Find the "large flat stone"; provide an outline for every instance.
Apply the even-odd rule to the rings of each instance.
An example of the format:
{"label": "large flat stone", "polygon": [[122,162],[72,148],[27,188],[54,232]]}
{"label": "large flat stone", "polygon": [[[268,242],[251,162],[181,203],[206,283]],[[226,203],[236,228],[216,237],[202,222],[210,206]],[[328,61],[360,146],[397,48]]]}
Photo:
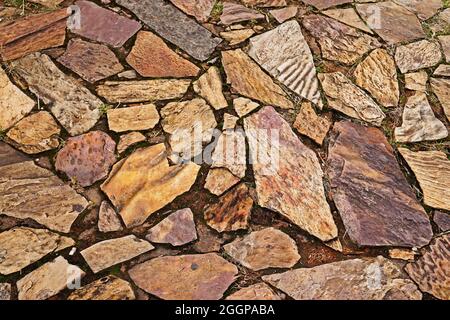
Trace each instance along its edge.
{"label": "large flat stone", "polygon": [[195,17],[198,21],[203,22],[207,21],[214,6],[215,2],[214,0],[170,0],[174,5],[187,14]]}
{"label": "large flat stone", "polygon": [[440,61],[442,59],[442,55],[440,45],[436,42],[434,42],[427,40],[420,41],[397,47],[395,55],[395,58],[397,65],[402,73],[406,73],[408,72],[431,67],[437,65]]}
{"label": "large flat stone", "polygon": [[344,8],[330,9],[326,11],[322,13],[334,19],[353,27],[369,33],[373,34],[373,32],[365,23],[360,17],[353,7],[349,8]]}
{"label": "large flat stone", "polygon": [[72,292],[67,299],[70,300],[98,300],[102,301],[109,300],[135,300],[135,294],[130,283],[117,277],[113,275],[111,275],[90,283]]}
{"label": "large flat stone", "polygon": [[108,110],[107,114],[109,129],[115,132],[138,131],[148,130],[152,129],[159,123],[160,117],[156,107],[154,104],[146,104],[144,105],[121,108],[117,108]]}
{"label": "large flat stone", "polygon": [[223,2],[223,8],[222,13],[220,17],[220,22],[225,25],[229,25],[240,22],[261,20],[265,18],[265,16],[256,10],[252,9],[240,4],[229,2]]}
{"label": "large flat stone", "polygon": [[415,197],[398,164],[392,149],[382,131],[378,129],[366,127],[345,120],[334,125],[335,139],[330,143],[328,159],[328,173],[331,184],[331,194],[344,223],[348,235],[352,241],[361,246],[383,246],[418,247],[428,244],[433,235],[429,219],[424,210]]}
{"label": "large flat stone", "polygon": [[427,1],[419,0],[392,0],[396,3],[403,6],[409,10],[413,12],[422,20],[426,20],[430,18],[436,14],[443,6],[442,0],[425,0]]}

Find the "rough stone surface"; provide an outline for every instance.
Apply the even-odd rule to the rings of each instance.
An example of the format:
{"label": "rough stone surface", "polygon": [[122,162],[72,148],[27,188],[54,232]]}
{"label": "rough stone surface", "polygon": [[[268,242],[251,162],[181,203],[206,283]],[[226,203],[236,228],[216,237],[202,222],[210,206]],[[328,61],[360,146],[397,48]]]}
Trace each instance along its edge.
{"label": "rough stone surface", "polygon": [[126,281],[112,275],[109,275],[84,286],[81,288],[76,290],[69,295],[68,300],[99,300],[103,301],[108,300],[135,300],[136,297],[131,285]]}
{"label": "rough stone surface", "polygon": [[263,276],[263,280],[283,291],[296,300],[410,300],[421,300],[422,295],[414,283],[410,280],[406,276],[399,267],[392,262],[380,256],[376,258],[360,259],[356,259],[326,264],[311,268],[303,268],[285,272],[285,273]]}
{"label": "rough stone surface", "polygon": [[219,196],[232,187],[238,183],[240,179],[232,174],[229,170],[222,168],[213,168],[208,173],[204,187],[208,190],[213,194]]}
{"label": "rough stone surface", "polygon": [[114,164],[116,160],[115,152],[116,144],[107,134],[101,131],[93,131],[76,137],[69,138],[64,146],[58,153],[56,157],[55,166],[57,170],[65,173],[72,180],[84,187],[89,186],[107,176],[110,168]]}
{"label": "rough stone surface", "polygon": [[450,120],[450,79],[435,78],[431,78],[430,82],[433,92],[435,93],[439,100],[446,116],[449,122]]}
{"label": "rough stone surface", "polygon": [[447,63],[450,63],[450,35],[446,35],[448,36],[439,36],[438,38],[443,50],[446,60]]}
{"label": "rough stone surface", "polygon": [[[324,241],[336,238],[337,234],[337,228],[334,222],[329,206],[326,201],[322,179],[323,173],[315,153],[304,145],[298,138],[284,119],[271,107],[266,107],[244,120],[250,151],[250,155],[253,161],[253,170],[256,181],[256,189],[258,196],[258,205],[280,213],[301,228]],[[277,132],[278,139],[276,139],[273,132]]]}
{"label": "rough stone surface", "polygon": [[416,253],[415,252],[415,251],[407,249],[390,249],[389,252],[389,257],[393,259],[408,261],[414,261]]}
{"label": "rough stone surface", "polygon": [[450,8],[448,8],[442,11],[432,19],[431,18],[431,22],[429,25],[430,29],[435,33],[437,33],[442,34],[447,32],[448,30],[448,26],[450,23]]}
{"label": "rough stone surface", "polygon": [[107,180],[102,184],[101,188],[115,206],[119,210],[123,220],[127,227],[138,225],[143,223],[150,215],[171,202],[178,196],[189,190],[196,180],[200,167],[193,163],[189,163],[181,165],[170,166],[167,159],[168,153],[163,143],[146,148],[137,150],[127,158],[117,163],[113,168]]}
{"label": "rough stone surface", "polygon": [[404,268],[408,274],[418,285],[421,290],[431,294],[439,299],[446,300],[450,300],[450,235],[446,234],[435,239],[431,245],[427,248],[422,257],[421,257],[415,262],[409,264]]}
{"label": "rough stone surface", "polygon": [[373,31],[369,28],[367,26],[357,13],[354,8],[339,8],[337,9],[332,9],[322,12],[326,15],[334,19],[353,27],[369,33],[373,34]]}
{"label": "rough stone surface", "polygon": [[328,101],[329,107],[345,114],[350,117],[365,121],[376,126],[380,126],[385,117],[385,115],[379,106],[375,103],[371,97],[362,90],[356,86],[345,76],[340,71],[335,73],[319,74],[319,78]]}
{"label": "rough stone surface", "polygon": [[153,128],[159,123],[160,117],[155,105],[153,104],[146,104],[144,105],[129,107],[112,109],[108,110],[107,113],[109,129],[115,132],[138,131],[148,130]]}
{"label": "rough stone surface", "polygon": [[422,20],[427,20],[433,16],[441,9],[443,5],[442,0],[425,0],[427,1],[419,0],[394,0],[394,2],[398,4],[403,6],[409,10],[413,12]]}
{"label": "rough stone surface", "polygon": [[129,235],[121,238],[107,240],[97,243],[90,247],[81,251],[81,254],[94,273],[97,273],[105,269],[138,256],[155,248],[152,245],[146,241],[138,238],[133,235]]}
{"label": "rough stone surface", "polygon": [[0,301],[6,301],[11,299],[11,284],[7,283],[0,283]]}
{"label": "rough stone surface", "polygon": [[430,222],[422,206],[418,203],[412,190],[400,169],[392,149],[383,133],[379,129],[366,127],[346,121],[335,123],[334,129],[335,139],[330,144],[328,154],[328,173],[331,184],[331,192],[333,199],[346,227],[346,232],[352,241],[361,246],[383,246],[418,247],[428,244],[433,235]]}
{"label": "rough stone surface", "polygon": [[434,213],[433,220],[437,226],[438,226],[441,231],[445,232],[450,230],[450,214],[445,213],[443,212],[437,211]]}
{"label": "rough stone surface", "polygon": [[442,64],[440,65],[439,65],[437,69],[434,71],[433,75],[436,76],[450,77],[450,65],[446,65]]}
{"label": "rough stone surface", "polygon": [[227,297],[226,300],[255,300],[259,301],[266,300],[281,300],[280,296],[277,295],[267,284],[263,283],[258,283],[253,285],[243,288],[232,294]]}
{"label": "rough stone surface", "polygon": [[243,42],[256,33],[253,29],[241,29],[239,30],[234,30],[223,32],[220,33],[220,35],[224,40],[228,41],[230,46],[233,46],[239,44]]}
{"label": "rough stone surface", "polygon": [[437,65],[440,61],[442,57],[441,49],[438,43],[426,40],[422,40],[417,42],[397,47],[395,58],[397,65],[402,73],[406,73],[408,72],[430,67]]}
{"label": "rough stone surface", "polygon": [[290,6],[284,8],[272,10],[271,9],[270,13],[277,21],[279,23],[283,23],[288,20],[296,16],[298,12],[298,6]]}
{"label": "rough stone surface", "polygon": [[329,113],[324,116],[317,115],[314,109],[310,103],[303,103],[300,112],[297,117],[293,126],[299,133],[307,136],[313,140],[320,145],[322,145],[324,140],[333,124]]}
{"label": "rough stone surface", "polygon": [[222,129],[225,131],[226,130],[234,130],[236,127],[237,123],[239,120],[239,118],[233,115],[226,113],[224,115],[223,125]]}
{"label": "rough stone surface", "polygon": [[252,101],[252,100],[245,98],[241,97],[233,100],[233,105],[236,112],[239,116],[239,117],[243,117],[260,107],[261,106],[257,103]]}
{"label": "rough stone surface", "polygon": [[[147,292],[165,300],[217,300],[222,298],[223,294],[234,281],[239,269],[215,253],[210,254],[171,256],[162,257],[153,259],[133,267],[129,272],[131,279],[141,288]],[[183,270],[181,274],[179,270]]]}
{"label": "rough stone surface", "polygon": [[427,90],[428,74],[424,71],[418,71],[420,72],[409,73],[405,75],[405,88],[411,90],[415,91],[426,92]]}
{"label": "rough stone surface", "polygon": [[262,230],[253,232],[243,238],[235,240],[231,243],[224,246],[225,252],[241,264],[246,267],[256,271],[271,268],[289,268],[294,266],[300,258],[295,241],[286,234],[274,228],[267,228]]}
{"label": "rough stone surface", "polygon": [[321,10],[325,9],[339,5],[353,2],[352,0],[303,0],[303,2],[309,5],[315,6],[317,8]]}
{"label": "rough stone surface", "polygon": [[234,175],[239,178],[244,178],[246,173],[246,164],[247,160],[246,155],[246,150],[245,135],[242,129],[238,128],[237,130],[227,130],[223,132],[219,139],[212,155],[212,168],[226,168]]}
{"label": "rough stone surface", "polygon": [[122,135],[117,145],[117,152],[120,154],[124,153],[128,148],[138,143],[146,141],[146,138],[142,133],[138,132],[130,132],[130,133]]}
{"label": "rough stone surface", "polygon": [[106,201],[102,201],[99,210],[98,224],[98,228],[100,232],[111,232],[120,231],[123,229],[121,224],[120,219],[117,215],[113,207]]}
{"label": "rough stone surface", "polygon": [[203,22],[207,21],[214,6],[215,2],[214,0],[170,0],[173,4],[187,14],[195,17],[198,21]]}
{"label": "rough stone surface", "polygon": [[204,74],[196,81],[193,84],[194,91],[201,96],[216,110],[222,109],[228,107],[228,103],[224,96],[222,91],[223,87],[222,81],[219,69],[213,66],[208,69],[208,71]]}
{"label": "rough stone surface", "polygon": [[264,19],[265,17],[264,15],[255,10],[251,9],[239,4],[230,2],[223,2],[223,9],[220,18],[221,23],[225,25],[230,25],[234,23],[242,22],[247,21]]}
{"label": "rough stone surface", "polygon": [[440,151],[424,151],[414,152],[404,148],[399,148],[399,151],[410,167],[415,175],[423,192],[424,198],[424,203],[429,206],[439,209],[450,210],[450,161],[445,153]]}

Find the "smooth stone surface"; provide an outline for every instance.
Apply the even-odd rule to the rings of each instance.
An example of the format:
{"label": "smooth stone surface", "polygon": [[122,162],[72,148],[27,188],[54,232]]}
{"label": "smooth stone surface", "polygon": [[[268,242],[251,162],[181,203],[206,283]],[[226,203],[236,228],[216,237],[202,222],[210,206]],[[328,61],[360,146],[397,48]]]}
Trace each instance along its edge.
{"label": "smooth stone surface", "polygon": [[215,168],[210,170],[207,176],[204,187],[208,190],[213,194],[219,196],[221,195],[235,185],[241,180],[232,174],[229,170],[222,168]]}
{"label": "smooth stone surface", "polygon": [[309,5],[311,5],[321,10],[325,9],[339,5],[347,3],[351,3],[354,1],[350,0],[303,0],[303,2]]}
{"label": "smooth stone surface", "polygon": [[397,47],[395,58],[397,65],[402,73],[406,73],[408,72],[430,67],[437,65],[440,61],[442,57],[441,49],[438,43],[425,40],[420,41]]}
{"label": "smooth stone surface", "polygon": [[428,75],[425,70],[424,72],[422,69],[422,71],[411,73],[406,74],[405,77],[405,88],[411,90],[415,91],[426,92],[427,90]]}
{"label": "smooth stone surface", "polygon": [[145,104],[143,105],[130,107],[110,109],[107,112],[108,123],[109,129],[115,132],[140,131],[152,129],[159,123],[160,117],[157,109],[154,104]]}
{"label": "smooth stone surface", "polygon": [[[450,35],[446,35],[448,36],[439,36],[438,39],[442,47],[446,60],[447,63],[450,63]],[[450,10],[449,12],[449,17],[450,15]]]}
{"label": "smooth stone surface", "polygon": [[296,16],[298,12],[298,7],[296,6],[291,6],[279,9],[271,10],[270,13],[277,21],[279,23],[283,23],[288,20]]}
{"label": "smooth stone surface", "polygon": [[114,232],[123,230],[122,225],[120,219],[112,206],[106,201],[102,201],[99,209],[98,226],[99,231],[104,233],[109,232]]}
{"label": "smooth stone surface", "polygon": [[450,120],[450,79],[435,78],[431,78],[430,81],[432,89],[432,90],[436,95],[438,98],[440,102],[444,112],[449,122]]}
{"label": "smooth stone surface", "polygon": [[117,145],[117,151],[119,154],[123,154],[128,148],[138,143],[146,141],[146,138],[142,133],[138,132],[131,132],[121,136],[119,141]]}
{"label": "smooth stone surface", "polygon": [[235,110],[239,117],[243,117],[260,107],[261,106],[257,103],[252,101],[252,100],[245,98],[241,97],[233,100],[233,105]]}
{"label": "smooth stone surface", "polygon": [[369,28],[367,26],[357,13],[354,8],[340,8],[336,9],[330,9],[326,11],[322,12],[324,14],[332,18],[348,25],[355,28],[359,29],[368,33],[373,34],[373,31]]}
{"label": "smooth stone surface", "polygon": [[253,35],[256,33],[253,29],[242,29],[240,30],[234,30],[222,32],[221,31],[220,35],[224,40],[228,41],[230,46],[233,46],[241,43],[245,41]]}
{"label": "smooth stone surface", "polygon": [[267,284],[263,283],[258,283],[241,289],[228,296],[225,300],[254,300],[258,301],[271,300],[281,300],[280,296],[277,295]]}
{"label": "smooth stone surface", "polygon": [[323,116],[317,114],[311,104],[307,102],[302,104],[301,109],[297,117],[293,126],[300,134],[305,135],[314,140],[317,144],[322,145],[324,140],[328,133],[333,123],[331,118],[331,114],[326,114]]}
{"label": "smooth stone surface", "polygon": [[134,292],[130,283],[117,277],[113,275],[110,275],[90,283],[72,292],[67,299],[70,300],[98,300],[102,301],[111,300],[135,300],[136,297]]}
{"label": "smooth stone surface", "polygon": [[265,18],[265,16],[257,11],[246,7],[240,4],[229,2],[223,2],[223,8],[222,13],[220,17],[220,22],[225,25],[229,25],[240,22],[249,21],[260,20]]}
{"label": "smooth stone surface", "polygon": [[328,164],[328,174],[331,184],[331,192],[333,199],[346,227],[346,232],[352,241],[361,246],[383,246],[418,247],[428,244],[433,235],[429,219],[403,174],[398,164],[392,148],[381,130],[352,123],[348,121],[335,123],[333,131],[335,137],[329,145],[327,164]]}
{"label": "smooth stone surface", "polygon": [[198,80],[193,83],[193,88],[195,92],[206,100],[215,110],[219,110],[228,107],[228,103],[223,94],[223,86],[221,77],[219,69],[215,66],[213,66],[208,69],[208,71],[201,76]]}
{"label": "smooth stone surface", "polygon": [[214,6],[215,2],[214,0],[170,0],[174,5],[187,14],[195,17],[198,21],[203,22],[207,21]]}
{"label": "smooth stone surface", "polygon": [[425,0],[427,1],[419,0],[392,0],[396,3],[403,6],[409,10],[413,12],[422,20],[426,20],[430,18],[436,14],[443,6],[442,0]]}

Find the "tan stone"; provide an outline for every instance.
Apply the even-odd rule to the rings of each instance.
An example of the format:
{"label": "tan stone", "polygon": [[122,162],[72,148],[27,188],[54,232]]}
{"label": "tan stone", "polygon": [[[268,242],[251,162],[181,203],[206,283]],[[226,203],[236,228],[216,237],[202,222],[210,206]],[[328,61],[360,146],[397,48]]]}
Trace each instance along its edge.
{"label": "tan stone", "polygon": [[234,130],[236,126],[239,119],[238,117],[225,113],[224,116],[223,125],[222,129],[225,130]]}
{"label": "tan stone", "polygon": [[208,71],[204,74],[196,81],[193,84],[194,91],[205,99],[213,108],[217,110],[222,109],[228,107],[228,104],[224,96],[222,91],[222,87],[223,87],[219,69],[213,66],[208,69]]}
{"label": "tan stone", "polygon": [[243,288],[235,292],[227,297],[226,300],[256,300],[260,301],[265,300],[282,300],[267,284],[263,283],[258,283],[253,285]]}
{"label": "tan stone", "polygon": [[[443,49],[444,54],[446,58],[446,62],[449,63],[450,63],[450,35],[445,35],[447,36],[439,36],[438,38],[441,45]],[[450,17],[450,14],[449,15]]]}
{"label": "tan stone", "polygon": [[243,117],[260,107],[261,106],[257,103],[252,101],[252,100],[245,98],[241,97],[233,100],[234,109],[239,116],[239,117]]}
{"label": "tan stone", "polygon": [[415,42],[405,45],[397,47],[395,55],[395,58],[397,65],[402,73],[406,73],[408,72],[430,67],[437,65],[440,61],[442,57],[441,49],[438,43],[427,40],[423,40],[421,41]]}
{"label": "tan stone", "polygon": [[444,112],[448,120],[450,121],[450,79],[435,78],[431,78],[430,82],[432,87],[433,92],[435,93],[438,98],[440,102]]}
{"label": "tan stone", "polygon": [[223,132],[219,139],[212,155],[212,168],[226,168],[234,175],[239,178],[244,178],[246,173],[246,165],[247,161],[246,154],[246,149],[245,136],[243,130],[239,129],[240,130],[227,130]]}
{"label": "tan stone", "polygon": [[430,18],[436,14],[443,6],[442,0],[425,0],[427,1],[419,0],[392,0],[396,3],[403,6],[409,10],[413,12],[422,20],[426,20]]}
{"label": "tan stone", "polygon": [[405,88],[411,90],[423,92],[426,92],[427,89],[428,75],[425,71],[421,71],[413,73],[409,73],[405,75]]}
{"label": "tan stone", "polygon": [[437,33],[442,34],[447,32],[448,30],[448,26],[450,23],[450,8],[448,8],[442,11],[432,19],[430,21],[429,26],[431,30],[435,33]]}
{"label": "tan stone", "polygon": [[294,127],[300,134],[308,136],[310,138],[320,145],[322,145],[324,140],[328,133],[332,125],[331,115],[329,114],[322,116],[317,115],[310,102],[306,103],[303,103],[300,112],[295,120]]}
{"label": "tan stone", "polygon": [[64,1],[65,0],[29,0],[30,2],[37,3],[49,8],[53,8],[55,7]]}
{"label": "tan stone", "polygon": [[374,32],[369,28],[367,26],[363,20],[359,16],[353,8],[341,8],[343,9],[337,8],[339,9],[330,9],[322,12],[326,15],[350,26],[372,34]]}
{"label": "tan stone", "polygon": [[232,187],[238,183],[240,179],[232,174],[229,170],[222,168],[215,168],[210,170],[207,176],[206,181],[204,187],[208,190],[213,194],[219,196]]}
{"label": "tan stone", "polygon": [[138,132],[130,132],[130,133],[122,135],[120,138],[119,142],[117,145],[117,150],[119,154],[121,154],[125,152],[131,146],[141,142],[146,141],[146,138],[142,133]]}
{"label": "tan stone", "polygon": [[298,6],[289,6],[284,8],[272,10],[271,9],[270,13],[277,21],[279,23],[283,23],[288,20],[296,16],[298,12]]}
{"label": "tan stone", "polygon": [[159,114],[154,104],[147,104],[145,105],[130,107],[111,109],[107,111],[109,129],[116,132],[134,131],[148,130],[154,128],[158,124],[160,119]]}
{"label": "tan stone", "polygon": [[113,207],[106,201],[102,201],[99,209],[98,224],[98,228],[100,232],[112,232],[119,231],[123,230],[120,220],[115,211]]}
{"label": "tan stone", "polygon": [[177,7],[187,14],[193,16],[201,22],[206,22],[208,19],[212,9],[213,9],[215,2],[214,0],[169,0]]}
{"label": "tan stone", "polygon": [[439,76],[446,77],[450,77],[450,65],[446,65],[443,64],[439,65],[437,69],[434,71],[433,76]]}
{"label": "tan stone", "polygon": [[239,30],[234,30],[223,32],[220,33],[220,35],[224,40],[228,41],[230,46],[233,46],[239,44],[243,42],[255,34],[255,31],[251,29],[243,29]]}
{"label": "tan stone", "polygon": [[108,276],[100,279],[90,283],[86,285],[81,288],[76,290],[69,295],[68,300],[103,300],[101,301],[110,300],[135,300],[135,294],[130,283],[117,277],[113,275]]}
{"label": "tan stone", "polygon": [[409,261],[414,261],[416,253],[412,250],[406,249],[390,249],[389,252],[389,257],[393,259]]}

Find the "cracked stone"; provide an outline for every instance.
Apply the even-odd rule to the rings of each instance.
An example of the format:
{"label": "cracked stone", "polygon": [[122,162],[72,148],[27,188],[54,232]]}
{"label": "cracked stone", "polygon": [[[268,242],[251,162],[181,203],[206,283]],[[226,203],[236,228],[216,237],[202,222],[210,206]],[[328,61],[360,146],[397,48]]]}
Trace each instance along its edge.
{"label": "cracked stone", "polygon": [[213,66],[208,69],[208,71],[204,74],[196,81],[193,84],[194,91],[205,99],[215,110],[219,110],[228,107],[228,103],[224,96],[222,91],[223,87],[222,81],[219,69]]}
{"label": "cracked stone", "polygon": [[305,135],[314,140],[317,144],[322,145],[324,140],[328,133],[333,123],[331,118],[331,114],[325,114],[325,116],[321,116],[317,115],[314,109],[310,103],[303,103],[300,111],[295,121],[294,127],[300,134]]}
{"label": "cracked stone", "polygon": [[135,300],[136,298],[135,294],[130,283],[117,277],[113,275],[110,275],[90,283],[72,292],[67,299],[70,300],[99,300],[103,301],[108,300]]}
{"label": "cracked stone", "polygon": [[211,168],[226,168],[234,175],[239,178],[244,178],[246,173],[246,150],[245,135],[242,129],[240,128],[236,130],[225,130],[219,138],[216,146],[212,155],[212,163]]}

